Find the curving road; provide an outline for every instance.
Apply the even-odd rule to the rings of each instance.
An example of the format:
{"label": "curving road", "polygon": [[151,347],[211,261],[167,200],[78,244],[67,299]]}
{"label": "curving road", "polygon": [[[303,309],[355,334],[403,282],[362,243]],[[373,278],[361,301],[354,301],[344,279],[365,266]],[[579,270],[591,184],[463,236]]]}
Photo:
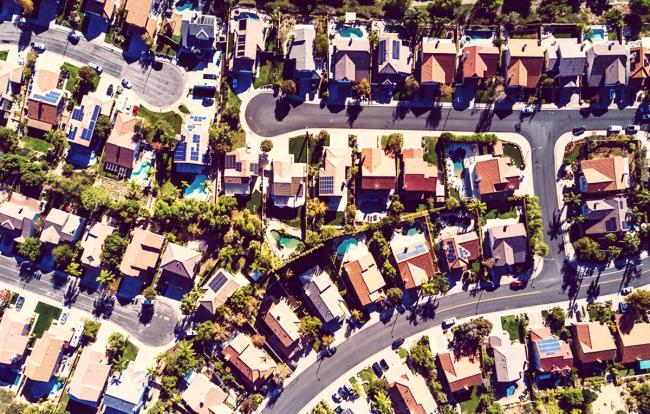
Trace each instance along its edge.
{"label": "curving road", "polygon": [[132,83],[134,92],[138,94],[147,105],[159,108],[169,106],[177,102],[183,93],[186,77],[183,71],[171,63],[158,61],[155,65],[141,66],[138,60],[126,56],[108,45],[89,41],[82,37],[77,43],[71,43],[67,37],[69,32],[59,28],[54,28],[44,31],[33,28],[22,30],[9,22],[0,23],[0,43],[9,44],[17,44],[20,50],[29,46],[33,41],[44,43],[47,51],[59,54],[83,63],[95,63],[103,66],[105,72],[119,79],[125,78]]}
{"label": "curving road", "polygon": [[[309,128],[343,128],[352,129],[476,131],[485,132],[515,132],[524,136],[529,142],[532,149],[534,191],[540,199],[546,240],[550,248],[540,275],[524,291],[514,292],[504,288],[474,296],[467,293],[460,293],[441,298],[435,305],[424,304],[403,315],[396,314],[387,322],[374,325],[340,344],[337,352],[333,357],[317,362],[305,370],[271,401],[263,412],[269,414],[299,412],[325,387],[336,380],[348,370],[390,345],[394,338],[411,336],[436,325],[448,317],[465,317],[508,309],[513,309],[586,297],[588,287],[594,282],[599,284],[596,293],[602,295],[615,293],[624,285],[639,286],[650,282],[650,276],[644,271],[640,277],[629,278],[630,270],[623,264],[617,269],[578,275],[566,264],[561,237],[557,234],[559,213],[555,186],[557,175],[554,163],[554,143],[557,138],[574,127],[586,124],[591,129],[606,129],[608,125],[634,123],[634,110],[601,111],[584,117],[578,110],[544,110],[521,120],[519,112],[507,108],[455,110],[451,108],[416,109],[381,106],[364,106],[353,110],[343,107],[331,107],[309,104],[293,106],[278,102],[270,93],[253,97],[247,104],[244,115],[249,128],[259,135],[268,137]],[[650,265],[649,258],[642,265]]]}

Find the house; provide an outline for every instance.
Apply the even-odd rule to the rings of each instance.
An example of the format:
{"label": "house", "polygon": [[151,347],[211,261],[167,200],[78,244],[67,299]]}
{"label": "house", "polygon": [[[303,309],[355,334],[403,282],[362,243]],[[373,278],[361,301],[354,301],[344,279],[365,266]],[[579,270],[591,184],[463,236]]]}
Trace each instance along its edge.
{"label": "house", "polygon": [[390,387],[388,394],[393,404],[393,409],[396,414],[433,414],[438,413],[437,405],[423,377],[413,372],[404,364],[399,364],[391,367],[385,371],[384,376]]}
{"label": "house", "polygon": [[40,239],[45,245],[56,246],[62,243],[68,243],[73,244],[81,237],[85,224],[85,220],[79,216],[53,207],[42,222],[42,230]]}
{"label": "house", "polygon": [[453,39],[442,39],[425,37],[422,40],[420,55],[420,85],[435,84],[454,84],[455,78],[458,62],[456,45]]}
{"label": "house", "polygon": [[241,378],[253,389],[257,389],[272,376],[277,366],[274,360],[263,350],[254,346],[250,338],[246,335],[242,333],[237,333],[225,346],[222,352],[224,359],[239,373]]}
{"label": "house", "polygon": [[377,75],[373,83],[389,86],[394,86],[402,81],[411,74],[412,56],[407,40],[401,38],[400,33],[396,31],[392,32],[384,31],[381,35],[377,47]]}
{"label": "house", "polygon": [[258,155],[253,153],[248,149],[243,147],[234,150],[225,154],[224,177],[224,191],[225,195],[234,196],[240,195],[247,196],[251,194],[252,188],[255,188],[255,184],[259,173],[260,160]]}
{"label": "house", "polygon": [[248,284],[247,279],[240,274],[234,276],[224,269],[218,269],[212,277],[201,289],[201,296],[198,302],[198,308],[204,310],[210,315],[214,315],[218,307],[224,305],[236,290]]}
{"label": "house", "polygon": [[275,158],[272,162],[271,193],[271,198],[275,206],[280,207],[298,208],[305,203],[306,194],[307,164],[294,162],[293,154]]}
{"label": "house", "polygon": [[13,365],[22,359],[28,346],[30,339],[30,332],[33,318],[33,314],[21,313],[14,309],[6,308],[0,322],[0,365]]}
{"label": "house", "polygon": [[199,373],[194,376],[186,389],[182,392],[181,397],[186,406],[194,413],[199,414],[229,414],[234,411],[225,403],[229,395],[217,385],[210,380],[205,374]]}
{"label": "house", "polygon": [[164,277],[164,281],[167,286],[165,296],[179,299],[193,287],[194,283],[194,278],[199,267],[199,263],[202,257],[201,253],[193,249],[174,243],[169,242],[163,253],[160,264],[160,268]]}
{"label": "house", "polygon": [[254,17],[240,18],[237,23],[236,27],[235,44],[235,53],[232,65],[232,71],[246,73],[252,76],[255,72],[258,61],[258,51],[264,50],[264,23],[256,16]]}
{"label": "house", "polygon": [[569,344],[555,336],[548,327],[544,327],[530,330],[531,351],[534,365],[537,370],[542,373],[565,373],[571,371],[573,364],[573,355]]}
{"label": "house", "polygon": [[480,240],[476,231],[466,233],[456,234],[442,239],[441,243],[449,271],[459,270],[463,271],[469,268],[470,264],[474,261],[480,258]]}
{"label": "house", "polygon": [[616,315],[617,331],[615,336],[618,352],[618,361],[624,364],[643,364],[647,367],[650,362],[650,323],[638,321],[637,322],[631,312],[622,316]]}
{"label": "house", "polygon": [[320,200],[326,203],[328,211],[343,211],[347,205],[347,190],[348,186],[347,173],[352,164],[351,151],[350,147],[336,147],[328,146],[323,148],[323,163],[319,170],[318,181],[318,196]]}
{"label": "house", "polygon": [[395,159],[387,155],[384,150],[377,148],[363,148],[361,152],[361,188],[364,190],[374,190],[387,191],[395,189],[397,179],[397,175]]}
{"label": "house", "polygon": [[177,137],[177,141],[174,153],[174,165],[176,172],[183,174],[201,174],[211,163],[211,158],[209,152],[209,138],[210,120],[204,116],[191,115],[185,118],[181,128],[181,132]]}
{"label": "house", "polygon": [[303,293],[307,301],[320,317],[325,325],[333,321],[340,324],[349,317],[350,313],[345,302],[336,286],[332,281],[328,273],[322,270],[318,267],[313,267],[299,277],[302,284]]}
{"label": "house", "polygon": [[[34,224],[40,216],[42,209],[42,201],[28,197],[14,191],[8,200],[0,205],[0,226],[2,230],[2,234],[15,242],[20,243],[24,242],[26,238],[32,236],[34,229]],[[5,240],[5,236],[1,239]]]}
{"label": "house", "polygon": [[629,81],[631,85],[638,89],[648,86],[650,79],[650,38],[642,38],[639,42],[630,48],[629,58],[630,60],[630,76]]}
{"label": "house", "polygon": [[149,386],[149,375],[145,369],[137,367],[134,363],[129,364],[124,372],[114,374],[110,379],[104,395],[103,403],[105,407],[104,414],[139,414],[147,397]]}
{"label": "house", "polygon": [[413,234],[406,234],[396,233],[390,241],[390,245],[393,256],[398,266],[400,278],[406,289],[411,289],[419,287],[430,280],[438,270],[433,261],[429,245],[423,232],[416,232]]}
{"label": "house", "polygon": [[468,390],[475,386],[482,384],[482,372],[479,358],[475,357],[457,355],[453,352],[438,353],[439,363],[451,393]]}
{"label": "house", "polygon": [[615,360],[617,353],[617,348],[614,340],[611,335],[608,325],[596,321],[592,322],[581,322],[571,325],[570,328],[573,338],[573,342],[575,355],[579,362],[583,364],[603,363]]}
{"label": "house", "polygon": [[28,90],[30,91],[27,100],[27,127],[43,132],[58,128],[65,108],[66,98],[64,91],[58,88],[59,74],[43,69],[37,70]]}
{"label": "house", "polygon": [[217,20],[216,16],[204,15],[196,10],[191,13],[187,13],[183,14],[181,25],[182,46],[186,49],[191,51],[195,54],[209,53],[215,50],[215,44],[217,28]]}
{"label": "house", "polygon": [[442,178],[437,166],[429,163],[424,160],[424,149],[420,148],[409,148],[402,151],[403,168],[402,191],[407,198],[419,198],[433,196],[437,197],[436,201],[444,202],[444,187]]}
{"label": "house", "polygon": [[146,33],[148,35],[152,38],[155,36],[158,22],[154,13],[155,9],[153,0],[123,0],[123,3],[119,6],[124,8],[126,15],[124,23],[126,33],[135,37],[140,37]]}
{"label": "house", "polygon": [[23,82],[23,70],[22,66],[4,61],[0,61],[0,121],[5,120],[10,114],[14,101],[13,96],[20,92],[20,88]]}
{"label": "house", "polygon": [[628,64],[628,52],[626,46],[614,41],[595,43],[587,52],[587,65],[586,74],[587,86],[592,88],[605,87],[611,88],[621,85],[627,85],[630,72],[630,68]]}
{"label": "house", "polygon": [[485,81],[496,76],[499,64],[500,54],[499,48],[490,45],[482,46],[476,45],[472,46],[463,47],[461,61],[462,69],[463,83],[477,83]]}
{"label": "house", "polygon": [[111,371],[111,366],[105,348],[96,344],[91,346],[86,346],[81,353],[70,381],[68,392],[71,399],[79,403],[92,407],[97,407],[99,403]]}
{"label": "house", "polygon": [[61,360],[63,353],[68,347],[72,336],[72,332],[60,325],[53,324],[43,333],[42,337],[36,340],[30,354],[27,358],[24,371],[26,378],[35,382],[48,382],[55,374]]}
{"label": "house", "polygon": [[113,108],[113,99],[108,99],[102,100],[96,94],[90,93],[83,97],[80,105],[75,106],[67,122],[66,131],[67,140],[70,146],[67,157],[68,162],[78,166],[85,167],[89,165],[92,154],[97,148],[95,148],[104,143],[98,143],[94,138],[94,131],[99,115],[110,116]]}
{"label": "house", "polygon": [[628,214],[629,210],[626,197],[618,196],[591,200],[585,200],[582,206],[582,214],[585,219],[582,225],[585,235],[596,235],[613,232],[621,232],[628,231],[630,227],[628,220]]}
{"label": "house", "polygon": [[291,41],[288,59],[293,62],[293,77],[297,80],[319,81],[320,77],[316,71],[316,66],[314,56],[313,45],[316,34],[314,26],[310,24],[299,24],[294,27],[293,37]]}
{"label": "house", "polygon": [[384,288],[386,284],[381,272],[378,267],[372,255],[365,244],[360,243],[355,246],[348,249],[343,260],[346,278],[352,292],[361,306],[365,306],[385,300],[385,295]]}
{"label": "house", "polygon": [[370,41],[366,38],[351,38],[337,38],[334,45],[334,50],[332,56],[332,63],[331,76],[334,81],[348,83],[357,83],[363,80],[370,80]]}
{"label": "house", "polygon": [[518,381],[523,378],[523,373],[527,370],[528,361],[526,347],[524,344],[517,342],[511,342],[508,332],[503,332],[501,335],[491,336],[489,338],[490,347],[492,348],[497,381],[503,383],[508,383]]}
{"label": "house", "polygon": [[515,223],[489,228],[486,233],[486,250],[488,250],[487,256],[493,258],[495,267],[508,266],[508,267],[524,263],[526,262],[528,251],[528,235],[524,223]]}
{"label": "house", "polygon": [[301,351],[303,347],[301,342],[300,325],[300,320],[289,304],[286,298],[281,298],[279,301],[271,303],[267,310],[263,313],[262,320],[272,335],[267,339],[272,346],[286,359],[292,358],[297,352]]}
{"label": "house", "polygon": [[122,297],[131,298],[139,294],[142,287],[148,280],[157,263],[162,250],[165,239],[163,236],[157,234],[141,228],[136,228],[132,234],[132,238],[125,251],[120,266],[120,272],[125,276],[122,280],[119,290],[118,295]]}
{"label": "house", "polygon": [[617,156],[607,157],[607,158],[584,160],[580,161],[580,174],[578,180],[578,186],[581,193],[590,194],[617,192],[630,188],[630,179],[629,162],[628,158]]}
{"label": "house", "polygon": [[105,145],[103,158],[105,171],[115,174],[119,178],[128,178],[133,170],[135,161],[140,150],[139,133],[141,122],[138,118],[128,115],[122,113],[118,113],[115,124]]}
{"label": "house", "polygon": [[580,79],[584,73],[586,64],[586,45],[579,43],[577,38],[570,38],[562,39],[553,38],[546,46],[546,69],[556,78],[556,84],[561,87],[565,87],[576,88],[580,86]]}
{"label": "house", "polygon": [[84,235],[81,241],[81,246],[83,250],[80,258],[82,266],[88,269],[94,269],[99,270],[101,263],[101,256],[104,242],[107,237],[114,232],[115,228],[109,225],[100,222],[96,222],[92,225],[91,225]]}
{"label": "house", "polygon": [[470,176],[470,182],[474,196],[484,201],[501,200],[513,194],[515,190],[519,189],[521,178],[521,172],[514,163],[509,163],[509,158],[505,157],[495,157],[490,154],[475,157],[475,162],[469,166]]}
{"label": "house", "polygon": [[114,0],[88,0],[85,4],[85,8],[84,12],[96,15],[107,21],[111,21],[116,9]]}
{"label": "house", "polygon": [[511,87],[532,88],[536,88],[540,80],[545,61],[544,51],[537,40],[533,39],[508,39],[507,46],[504,56],[506,71],[506,86]]}

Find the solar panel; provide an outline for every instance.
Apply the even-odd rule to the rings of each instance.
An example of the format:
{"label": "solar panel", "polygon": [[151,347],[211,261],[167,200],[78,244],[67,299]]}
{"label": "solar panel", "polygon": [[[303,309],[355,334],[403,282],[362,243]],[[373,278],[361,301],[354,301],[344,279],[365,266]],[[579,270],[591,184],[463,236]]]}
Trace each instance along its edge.
{"label": "solar panel", "polygon": [[56,103],[60,96],[60,92],[50,91],[45,94],[46,95],[38,94],[34,94],[34,99],[40,100],[47,103],[52,104]]}
{"label": "solar panel", "polygon": [[256,174],[258,174],[258,163],[251,163],[250,166],[250,171]]}
{"label": "solar panel", "polygon": [[192,124],[191,124],[187,126],[187,130],[190,132],[192,132],[194,129],[196,127]]}
{"label": "solar panel", "polygon": [[219,271],[208,284],[209,288],[215,292],[218,292],[225,284],[228,280],[226,276],[223,272]]}
{"label": "solar panel", "polygon": [[79,127],[74,127],[72,130],[71,128],[68,138],[70,141],[74,141],[75,139],[78,128]]}
{"label": "solar panel", "polygon": [[82,130],[81,137],[83,140],[90,141],[93,132],[86,128],[83,128]]}
{"label": "solar panel", "polygon": [[[92,117],[91,118],[91,122],[96,122],[101,110],[101,107],[98,105],[96,105],[93,111]],[[94,127],[93,128],[94,130]]]}
{"label": "solar panel", "polygon": [[392,58],[396,60],[398,60],[400,57],[400,42],[397,40],[393,40],[392,43]]}
{"label": "solar panel", "polygon": [[555,338],[548,338],[538,342],[538,345],[540,349],[540,351],[546,354],[552,355],[560,350],[560,346],[559,341]]}
{"label": "solar panel", "polygon": [[334,177],[330,176],[319,177],[319,193],[322,194],[333,194],[334,186]]}
{"label": "solar panel", "polygon": [[468,257],[470,256],[470,252],[462,246],[459,245],[458,247],[458,251],[461,259],[467,261]]}
{"label": "solar panel", "polygon": [[184,142],[179,142],[176,146],[175,150],[174,161],[184,161],[186,158],[186,143]]}
{"label": "solar panel", "polygon": [[83,117],[84,106],[82,105],[80,108],[76,109],[74,109],[72,115],[72,119],[78,121],[82,121]]}
{"label": "solar panel", "polygon": [[451,241],[447,241],[446,251],[447,253],[447,261],[451,263],[452,263],[457,259],[455,249],[454,242],[450,240]]}
{"label": "solar panel", "polygon": [[418,244],[415,248],[410,250],[403,253],[399,253],[397,256],[398,261],[402,261],[410,259],[410,258],[418,256],[424,253],[426,250],[425,246],[422,244]]}

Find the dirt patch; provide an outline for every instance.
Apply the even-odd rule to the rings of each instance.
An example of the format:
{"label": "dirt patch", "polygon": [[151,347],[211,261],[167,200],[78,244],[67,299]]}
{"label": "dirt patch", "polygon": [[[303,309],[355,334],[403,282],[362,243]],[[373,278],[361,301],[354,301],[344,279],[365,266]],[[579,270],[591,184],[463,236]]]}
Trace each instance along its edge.
{"label": "dirt patch", "polygon": [[592,412],[595,414],[609,414],[614,413],[620,410],[626,411],[625,398],[625,390],[621,387],[617,387],[611,383],[606,385],[602,386],[596,401],[592,403]]}

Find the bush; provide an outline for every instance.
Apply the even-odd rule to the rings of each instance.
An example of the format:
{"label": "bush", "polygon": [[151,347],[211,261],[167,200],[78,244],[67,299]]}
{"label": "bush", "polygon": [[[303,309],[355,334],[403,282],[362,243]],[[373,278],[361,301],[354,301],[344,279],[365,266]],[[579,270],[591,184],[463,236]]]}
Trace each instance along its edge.
{"label": "bush", "polygon": [[493,144],[498,141],[498,137],[494,134],[477,133],[470,135],[458,135],[447,132],[445,132],[440,135],[439,140],[444,143],[449,142],[465,142],[478,143]]}

